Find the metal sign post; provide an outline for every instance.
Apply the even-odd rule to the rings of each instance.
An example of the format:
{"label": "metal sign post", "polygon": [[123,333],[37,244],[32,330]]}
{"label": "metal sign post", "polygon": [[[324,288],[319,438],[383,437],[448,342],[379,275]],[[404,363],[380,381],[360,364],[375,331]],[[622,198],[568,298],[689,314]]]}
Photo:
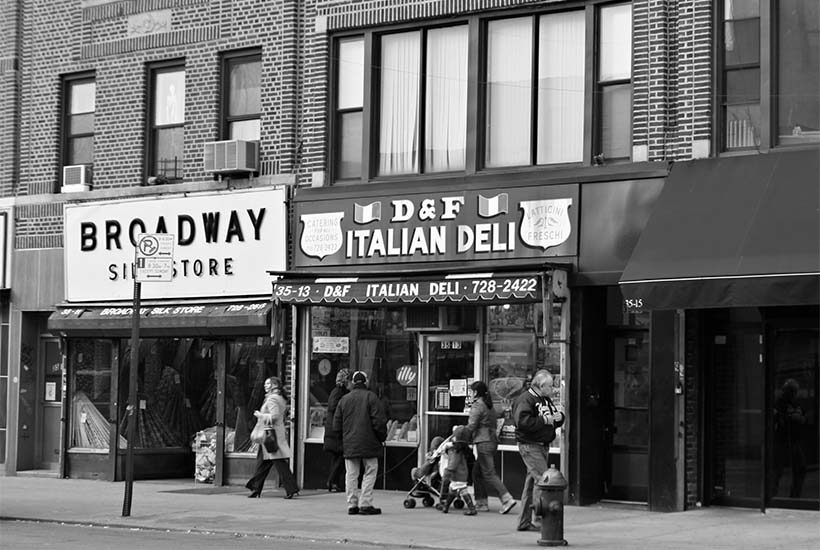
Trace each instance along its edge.
{"label": "metal sign post", "polygon": [[125,488],[122,517],[130,516],[133,491],[134,469],[134,448],[137,431],[139,408],[137,387],[138,383],[139,340],[139,325],[142,282],[170,282],[173,278],[173,249],[174,235],[164,234],[139,234],[137,238],[137,245],[135,249],[134,280],[134,289],[132,311],[132,321],[129,381],[129,399],[126,413],[128,418]]}

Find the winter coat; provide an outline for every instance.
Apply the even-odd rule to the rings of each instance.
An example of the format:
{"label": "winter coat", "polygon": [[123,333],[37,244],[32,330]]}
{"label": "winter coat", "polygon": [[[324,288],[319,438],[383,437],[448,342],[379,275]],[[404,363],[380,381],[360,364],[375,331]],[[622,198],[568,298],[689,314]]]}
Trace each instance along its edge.
{"label": "winter coat", "polygon": [[[548,397],[538,395],[531,387],[516,399],[513,409],[513,417],[516,427],[516,440],[520,443],[531,443],[549,445],[555,438],[556,434],[555,430],[563,424],[565,419],[564,413],[559,411]],[[546,413],[560,416],[551,424],[547,424],[543,417]]]}
{"label": "winter coat", "polygon": [[342,397],[335,411],[333,422],[333,429],[342,433],[343,454],[345,458],[372,458],[379,457],[382,453],[382,443],[386,440],[387,432],[387,419],[380,401],[376,395],[370,391],[362,384],[355,384],[351,392]]}
{"label": "winter coat", "polygon": [[278,459],[286,459],[291,457],[291,451],[287,439],[284,421],[286,417],[288,409],[287,404],[283,396],[275,392],[266,394],[265,399],[259,411],[261,413],[256,422],[264,422],[266,426],[272,426],[277,437],[278,449],[275,453],[270,453],[260,443],[260,446],[263,460]]}
{"label": "winter coat", "polygon": [[469,418],[467,426],[472,435],[472,442],[477,443],[490,442],[497,443],[497,414],[494,408],[489,408],[483,398],[478,398],[473,401],[469,414]]}
{"label": "winter coat", "polygon": [[343,396],[350,392],[345,387],[337,385],[331,392],[328,399],[326,419],[325,420],[324,447],[325,451],[333,453],[342,453],[342,436],[340,432],[333,429],[333,419],[339,402]]}

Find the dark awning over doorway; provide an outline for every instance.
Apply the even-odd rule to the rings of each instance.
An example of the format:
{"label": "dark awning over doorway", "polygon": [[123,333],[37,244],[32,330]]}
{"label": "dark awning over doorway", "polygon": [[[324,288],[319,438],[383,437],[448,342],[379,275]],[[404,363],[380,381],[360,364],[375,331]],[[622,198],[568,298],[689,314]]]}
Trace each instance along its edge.
{"label": "dark awning over doorway", "polygon": [[[269,300],[260,301],[212,304],[170,304],[141,306],[140,335],[146,337],[173,336],[257,335],[267,335],[270,331],[268,320],[272,305]],[[131,305],[101,306],[62,305],[48,318],[48,330],[69,336],[126,337],[131,335],[132,311]]]}
{"label": "dark awning over doorway", "polygon": [[620,286],[628,306],[655,309],[817,304],[820,300],[820,155],[816,149],[687,162],[674,165],[663,191],[621,277]]}

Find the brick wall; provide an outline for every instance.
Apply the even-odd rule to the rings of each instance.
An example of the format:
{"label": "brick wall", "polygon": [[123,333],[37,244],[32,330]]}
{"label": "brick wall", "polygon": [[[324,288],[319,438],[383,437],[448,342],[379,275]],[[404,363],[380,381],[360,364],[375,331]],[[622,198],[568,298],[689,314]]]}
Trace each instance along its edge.
{"label": "brick wall", "polygon": [[14,183],[17,178],[16,162],[18,150],[16,137],[19,131],[19,109],[18,105],[19,93],[19,55],[18,40],[20,36],[18,31],[20,10],[19,1],[8,0],[0,3],[0,197],[5,197],[13,195]]}
{"label": "brick wall", "polygon": [[[218,140],[221,75],[220,52],[259,47],[263,63],[261,159],[263,176],[293,171],[297,131],[296,98],[297,2],[259,2],[255,0],[126,0],[115,2],[28,0],[23,3],[22,113],[20,133],[22,171],[12,195],[40,195],[58,192],[61,183],[60,130],[61,76],[86,71],[94,71],[96,78],[94,189],[123,189],[142,185],[149,174],[144,174],[148,62],[184,58],[186,70],[186,113],[184,159],[184,182],[210,181],[213,176],[202,169],[203,142]],[[16,218],[17,245],[21,247],[61,246],[61,227],[44,218],[30,218],[31,212],[19,208]],[[48,200],[58,203],[63,199],[58,195]]]}

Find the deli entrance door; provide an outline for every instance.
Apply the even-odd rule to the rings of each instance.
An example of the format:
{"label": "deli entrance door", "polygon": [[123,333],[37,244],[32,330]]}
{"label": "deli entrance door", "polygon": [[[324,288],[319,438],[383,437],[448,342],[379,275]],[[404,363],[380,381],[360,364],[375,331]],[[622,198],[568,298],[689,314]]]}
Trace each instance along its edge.
{"label": "deli entrance door", "polygon": [[446,437],[452,433],[453,426],[467,424],[469,407],[467,394],[469,385],[480,376],[480,367],[479,363],[480,351],[478,335],[473,334],[421,335],[422,362],[420,391],[423,420],[421,424],[421,450],[426,451],[431,439],[438,435]]}

